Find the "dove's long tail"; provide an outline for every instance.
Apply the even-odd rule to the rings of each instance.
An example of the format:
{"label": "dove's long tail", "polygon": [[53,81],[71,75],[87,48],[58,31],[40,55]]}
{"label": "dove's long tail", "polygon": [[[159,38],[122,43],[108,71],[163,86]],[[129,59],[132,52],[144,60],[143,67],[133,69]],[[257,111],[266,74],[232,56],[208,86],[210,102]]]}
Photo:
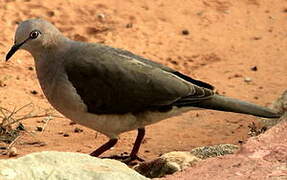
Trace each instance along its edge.
{"label": "dove's long tail", "polygon": [[194,101],[188,102],[188,98],[182,103],[178,104],[177,106],[183,107],[184,106],[190,106],[202,108],[206,109],[210,109],[222,111],[232,112],[239,113],[248,114],[261,117],[270,118],[278,118],[282,115],[268,108],[263,107],[258,105],[227,97],[215,94],[210,98],[203,100],[202,100],[195,102]]}

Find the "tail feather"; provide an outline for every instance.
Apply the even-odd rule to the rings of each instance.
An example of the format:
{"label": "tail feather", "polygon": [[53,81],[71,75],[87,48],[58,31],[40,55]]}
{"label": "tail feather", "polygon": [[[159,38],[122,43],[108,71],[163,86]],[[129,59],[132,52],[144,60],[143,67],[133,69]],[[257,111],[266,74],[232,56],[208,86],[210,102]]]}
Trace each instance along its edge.
{"label": "tail feather", "polygon": [[179,106],[191,106],[208,109],[231,112],[239,113],[248,114],[260,117],[271,118],[278,118],[282,115],[268,108],[264,107],[254,104],[231,98],[218,95],[215,94],[210,98],[203,100],[195,102],[194,101],[189,103],[185,99],[185,102],[177,105]]}

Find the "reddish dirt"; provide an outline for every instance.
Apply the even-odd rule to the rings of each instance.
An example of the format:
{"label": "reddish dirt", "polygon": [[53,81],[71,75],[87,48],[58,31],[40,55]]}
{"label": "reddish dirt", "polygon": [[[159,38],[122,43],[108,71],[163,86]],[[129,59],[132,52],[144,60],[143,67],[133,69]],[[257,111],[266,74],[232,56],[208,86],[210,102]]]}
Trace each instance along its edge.
{"label": "reddish dirt", "polygon": [[[4,60],[6,53],[12,45],[15,30],[18,22],[31,18],[41,17],[52,22],[67,36],[73,39],[91,42],[99,42],[116,47],[125,49],[169,66],[193,77],[213,84],[221,94],[253,102],[264,106],[268,105],[280,95],[287,86],[287,41],[286,37],[287,21],[287,7],[286,0],[279,0],[275,3],[268,0],[244,0],[240,1],[232,0],[196,0],[192,1],[170,0],[158,0],[154,1],[134,0],[123,1],[111,0],[102,1],[96,0],[92,1],[2,0],[0,4],[1,9],[0,14],[1,31],[0,38],[0,54]],[[140,156],[146,159],[151,159],[163,153],[176,150],[190,150],[195,147],[224,143],[238,144],[239,140],[245,141],[248,137],[248,125],[252,122],[258,122],[256,117],[231,113],[211,111],[194,111],[158,123],[148,127],[144,143],[140,151]],[[78,125],[70,125],[70,120],[63,118],[55,118],[49,122],[43,132],[37,132],[35,127],[44,125],[38,122],[41,118],[22,121],[28,132],[34,131],[34,133],[24,133],[15,145],[20,156],[33,152],[48,150],[69,151],[87,153],[91,152],[107,140],[105,136],[94,131]],[[26,52],[19,50],[8,63],[0,62],[0,106],[7,108],[20,107],[31,102],[36,106],[34,113],[40,113],[39,108],[46,109],[52,108],[43,95],[36,77],[35,71],[27,69],[34,66],[33,58]],[[114,149],[108,151],[105,155],[117,154],[130,151],[137,132],[133,131],[122,134],[119,142]],[[37,142],[45,142],[46,146],[28,145],[24,142]],[[79,133],[73,133],[76,126],[84,130]],[[249,76],[252,81],[248,83],[243,80]],[[67,138],[58,132],[69,133]],[[257,66],[257,71],[250,70],[253,66]],[[31,90],[36,90],[38,94],[32,94]],[[0,158],[9,158],[3,154]]]}

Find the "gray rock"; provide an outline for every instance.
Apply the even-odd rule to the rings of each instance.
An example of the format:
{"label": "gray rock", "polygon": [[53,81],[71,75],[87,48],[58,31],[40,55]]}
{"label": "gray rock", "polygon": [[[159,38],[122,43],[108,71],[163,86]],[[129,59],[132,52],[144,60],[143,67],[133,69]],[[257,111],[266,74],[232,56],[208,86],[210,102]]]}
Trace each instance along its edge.
{"label": "gray rock", "polygon": [[0,180],[42,180],[46,179],[53,180],[146,180],[148,179],[139,174],[135,171],[131,169],[126,165],[118,161],[109,159],[101,159],[89,156],[89,155],[79,153],[61,152],[49,152],[33,153],[17,159],[0,160]]}
{"label": "gray rock", "polygon": [[203,159],[204,159],[212,157],[222,156],[228,154],[232,154],[239,149],[239,146],[231,144],[218,144],[220,145],[208,146],[200,147],[192,149],[191,153],[192,153],[197,157]]}

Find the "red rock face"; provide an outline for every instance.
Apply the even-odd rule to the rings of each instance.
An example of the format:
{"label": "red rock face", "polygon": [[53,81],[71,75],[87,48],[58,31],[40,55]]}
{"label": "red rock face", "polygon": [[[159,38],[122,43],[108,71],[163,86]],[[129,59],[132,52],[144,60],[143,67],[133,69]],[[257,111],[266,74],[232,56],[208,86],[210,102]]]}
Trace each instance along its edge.
{"label": "red rock face", "polygon": [[[260,135],[260,136],[249,139],[246,144],[242,145],[241,150],[237,153],[232,155],[228,155],[221,157],[211,158],[204,161],[200,162],[195,166],[186,170],[186,171],[178,173],[174,175],[168,176],[164,179],[169,180],[173,180],[184,179],[188,180],[199,179],[211,179],[215,180],[230,179],[273,179],[271,178],[280,179],[287,179],[287,135],[286,137],[287,129],[287,122],[282,122],[265,133]],[[287,118],[283,119],[287,121]]]}

